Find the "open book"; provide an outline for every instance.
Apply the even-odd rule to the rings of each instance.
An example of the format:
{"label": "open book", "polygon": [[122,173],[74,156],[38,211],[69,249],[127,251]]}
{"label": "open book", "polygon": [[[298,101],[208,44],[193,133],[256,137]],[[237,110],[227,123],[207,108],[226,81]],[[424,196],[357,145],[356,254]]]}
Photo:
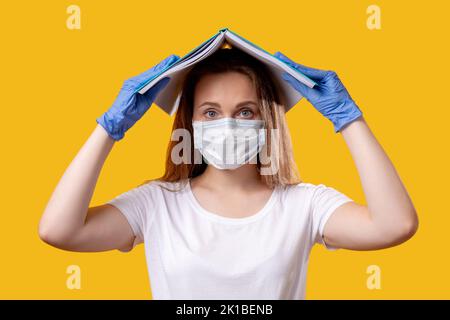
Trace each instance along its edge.
{"label": "open book", "polygon": [[264,63],[267,67],[272,76],[278,91],[281,93],[286,105],[286,111],[293,107],[303,96],[282,78],[282,73],[287,72],[295,78],[311,88],[317,84],[312,80],[280,59],[256,45],[238,35],[227,28],[222,28],[214,35],[174,63],[168,66],[159,73],[155,75],[140,87],[137,91],[142,94],[154,86],[160,80],[165,77],[170,77],[171,79],[168,84],[157,96],[154,103],[170,115],[173,115],[177,109],[180,101],[183,81],[186,74],[196,63],[204,59],[219,49],[228,45],[243,51]]}

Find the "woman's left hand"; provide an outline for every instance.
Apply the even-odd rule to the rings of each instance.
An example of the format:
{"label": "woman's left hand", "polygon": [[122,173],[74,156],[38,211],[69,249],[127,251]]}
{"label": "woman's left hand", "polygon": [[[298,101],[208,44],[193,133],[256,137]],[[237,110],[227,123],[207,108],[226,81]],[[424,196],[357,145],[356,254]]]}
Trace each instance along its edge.
{"label": "woman's left hand", "polygon": [[362,116],[362,112],[353,100],[335,72],[315,69],[296,63],[280,52],[276,52],[274,56],[285,62],[316,82],[317,84],[314,88],[310,88],[287,73],[283,73],[282,77],[286,81],[295,89],[305,97],[319,112],[333,123],[335,132],[339,132],[345,126]]}
{"label": "woman's left hand", "polygon": [[347,144],[358,171],[367,203],[367,205],[362,205],[352,201],[344,204],[337,208],[323,227],[323,240],[329,247],[357,250],[375,250],[394,246],[404,242],[414,235],[418,227],[418,216],[404,185],[390,160],[364,120],[361,112],[337,76],[335,72],[319,70],[306,67],[294,62],[277,51],[275,56],[306,75],[316,82],[317,86],[311,89],[285,72],[282,77],[311,102],[316,109],[333,122],[336,132],[341,131],[343,137]]}

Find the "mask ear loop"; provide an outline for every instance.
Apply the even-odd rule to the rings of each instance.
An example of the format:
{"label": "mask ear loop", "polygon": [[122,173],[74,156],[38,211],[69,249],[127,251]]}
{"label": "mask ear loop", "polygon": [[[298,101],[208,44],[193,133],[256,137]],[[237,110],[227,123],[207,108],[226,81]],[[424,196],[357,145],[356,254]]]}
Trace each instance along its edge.
{"label": "mask ear loop", "polygon": [[[262,128],[263,131],[264,129],[264,134],[263,138],[264,140],[264,144],[260,151],[257,154],[257,169],[258,173],[261,173],[261,167],[260,154],[266,145],[266,140],[267,140],[266,136],[265,136],[267,132],[265,128]],[[261,136],[258,136],[258,140],[260,137]]]}
{"label": "mask ear loop", "polygon": [[261,151],[257,153],[257,166],[256,166],[258,174],[259,173],[261,173],[261,168],[260,153]]}

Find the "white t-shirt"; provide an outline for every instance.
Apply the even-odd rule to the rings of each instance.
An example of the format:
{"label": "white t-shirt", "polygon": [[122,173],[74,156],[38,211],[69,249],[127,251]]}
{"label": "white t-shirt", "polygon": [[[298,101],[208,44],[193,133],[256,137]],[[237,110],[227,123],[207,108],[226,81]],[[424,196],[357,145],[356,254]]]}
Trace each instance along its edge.
{"label": "white t-shirt", "polygon": [[[123,193],[108,202],[118,208],[127,219],[137,238],[143,239],[153,299],[253,299],[257,300],[272,299],[304,299],[307,267],[310,251],[314,243],[320,243],[332,251],[338,248],[327,247],[323,241],[322,233],[326,222],[336,208],[345,203],[353,200],[334,189],[321,184],[302,183],[287,187],[276,187],[270,198],[259,212],[244,218],[228,218],[208,211],[199,204],[188,183],[184,185],[153,181]],[[173,192],[165,189],[161,185],[172,189],[178,186],[182,190]]]}

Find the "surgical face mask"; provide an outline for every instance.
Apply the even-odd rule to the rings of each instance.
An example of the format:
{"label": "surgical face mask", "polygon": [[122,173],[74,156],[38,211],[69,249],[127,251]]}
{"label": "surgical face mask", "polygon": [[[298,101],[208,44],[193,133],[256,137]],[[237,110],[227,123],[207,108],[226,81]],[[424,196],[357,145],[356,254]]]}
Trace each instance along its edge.
{"label": "surgical face mask", "polygon": [[198,149],[208,164],[212,165],[218,169],[235,169],[246,163],[257,163],[257,155],[265,144],[265,132],[263,120],[252,120],[228,118],[222,118],[217,120],[199,121],[193,121],[194,147]]}

